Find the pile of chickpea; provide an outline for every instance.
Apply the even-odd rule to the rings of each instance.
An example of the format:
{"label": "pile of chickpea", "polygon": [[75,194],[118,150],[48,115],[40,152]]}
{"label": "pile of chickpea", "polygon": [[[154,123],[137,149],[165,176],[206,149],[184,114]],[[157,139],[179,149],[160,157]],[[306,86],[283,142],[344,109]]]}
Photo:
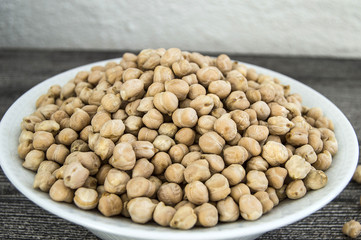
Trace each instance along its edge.
{"label": "pile of chickpea", "polygon": [[270,211],[284,199],[298,199],[303,197],[307,191],[319,189],[326,185],[327,177],[324,171],[328,169],[338,148],[331,120],[324,116],[321,109],[303,107],[300,94],[290,92],[289,86],[282,85],[276,77],[259,74],[253,69],[233,61],[224,53],[215,58],[172,48],[143,50],[137,55],[126,52],[120,62],[110,62],[103,66],[93,66],[90,71],[82,71],[63,86],[54,85],[36,101],[36,111],[22,120],[18,151],[24,167],[36,172],[33,187],[49,193],[52,200],[72,203],[84,210],[97,209],[105,216],[121,215],[137,223],[146,223],[152,220],[160,225],[180,229],[189,229],[195,226],[211,227],[220,222],[232,222],[242,218],[246,220],[255,220]]}

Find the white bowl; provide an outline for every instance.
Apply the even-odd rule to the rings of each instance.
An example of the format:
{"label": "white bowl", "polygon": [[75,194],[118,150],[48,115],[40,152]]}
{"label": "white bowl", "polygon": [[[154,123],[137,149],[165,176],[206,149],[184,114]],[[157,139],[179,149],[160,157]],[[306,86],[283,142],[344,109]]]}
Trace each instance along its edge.
{"label": "white bowl", "polygon": [[322,189],[307,193],[304,198],[297,200],[286,200],[282,202],[270,212],[263,216],[257,221],[246,221],[240,220],[234,223],[220,224],[212,228],[196,228],[186,231],[177,230],[161,227],[155,224],[140,225],[132,222],[128,219],[120,217],[107,218],[95,211],[88,211],[80,210],[72,204],[53,202],[46,193],[33,189],[32,185],[34,177],[34,173],[22,167],[22,161],[17,154],[18,139],[20,132],[21,119],[35,111],[35,101],[42,94],[46,93],[49,87],[54,84],[64,85],[67,81],[71,79],[81,70],[88,70],[95,65],[103,65],[109,61],[120,61],[120,59],[112,59],[79,67],[57,75],[35,86],[19,98],[7,111],[0,124],[0,158],[1,166],[6,175],[15,187],[28,198],[36,204],[53,214],[72,222],[83,226],[101,238],[106,239],[203,239],[211,240],[216,239],[253,239],[269,231],[288,225],[308,216],[324,206],[331,201],[345,188],[353,174],[358,161],[358,153],[359,149],[356,135],[351,125],[345,116],[335,105],[322,95],[309,87],[289,77],[261,67],[244,63],[246,66],[253,67],[257,72],[271,75],[278,78],[284,84],[290,84],[292,92],[298,92],[303,98],[303,105],[310,107],[321,106],[325,115],[331,119],[335,126],[335,132],[339,145],[339,151],[333,160],[331,168],[327,170],[328,184]]}

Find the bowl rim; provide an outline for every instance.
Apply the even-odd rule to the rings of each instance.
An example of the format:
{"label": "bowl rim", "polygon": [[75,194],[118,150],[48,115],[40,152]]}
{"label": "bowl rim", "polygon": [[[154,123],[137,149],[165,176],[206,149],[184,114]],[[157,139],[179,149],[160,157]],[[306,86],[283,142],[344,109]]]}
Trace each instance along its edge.
{"label": "bowl rim", "polygon": [[[291,224],[306,217],[315,212],[333,200],[346,186],[350,180],[356,167],[358,162],[359,150],[358,142],[356,134],[350,122],[337,106],[320,93],[300,82],[290,77],[266,68],[243,62],[237,61],[238,63],[254,69],[259,73],[265,73],[286,81],[298,84],[319,97],[330,105],[342,121],[351,141],[349,146],[352,151],[352,156],[354,156],[353,165],[349,166],[348,173],[336,187],[331,190],[329,197],[324,197],[312,204],[305,210],[301,211],[297,211],[285,217],[277,219],[271,222],[263,224],[261,230],[259,225],[247,227],[220,229],[216,227],[204,229],[194,229],[189,231],[185,231],[168,228],[166,230],[158,231],[154,229],[152,224],[144,228],[131,228],[119,225],[110,227],[107,223],[93,221],[81,216],[74,216],[74,213],[66,211],[61,211],[61,203],[54,202],[49,198],[52,203],[50,203],[44,199],[39,199],[33,192],[38,190],[30,189],[23,185],[20,180],[16,178],[5,163],[6,151],[0,151],[0,164],[5,174],[13,185],[23,194],[29,199],[37,205],[51,213],[78,225],[94,230],[122,236],[141,238],[145,237],[149,239],[167,239],[175,237],[181,239],[189,238],[196,239],[204,239],[206,233],[208,239],[242,237],[260,234]],[[122,58],[113,58],[84,65],[62,72],[39,83],[30,89],[20,97],[12,104],[4,115],[0,123],[0,137],[1,141],[0,150],[6,149],[6,144],[4,136],[6,127],[6,123],[11,120],[11,116],[14,112],[14,106],[21,104],[22,99],[47,83],[60,79],[66,75],[72,73],[76,73],[81,70],[89,70],[92,66],[104,64],[111,61],[120,61]],[[122,219],[115,219],[121,223]],[[237,224],[244,222],[238,220]],[[54,209],[54,206],[59,207]]]}

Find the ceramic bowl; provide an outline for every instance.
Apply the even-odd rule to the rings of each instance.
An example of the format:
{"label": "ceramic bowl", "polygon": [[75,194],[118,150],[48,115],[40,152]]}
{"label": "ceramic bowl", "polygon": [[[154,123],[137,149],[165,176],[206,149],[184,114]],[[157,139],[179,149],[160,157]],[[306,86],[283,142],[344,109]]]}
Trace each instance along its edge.
{"label": "ceramic bowl", "polygon": [[286,200],[282,202],[270,212],[255,221],[246,221],[240,220],[233,223],[223,223],[211,228],[196,228],[186,231],[176,230],[159,226],[155,224],[149,224],[143,225],[134,223],[123,217],[106,218],[96,211],[86,211],[78,209],[75,205],[55,202],[51,200],[47,193],[33,189],[32,185],[35,173],[22,167],[22,161],[17,155],[18,138],[20,133],[20,125],[22,118],[34,112],[36,99],[42,94],[46,93],[49,87],[54,84],[63,85],[75,76],[78,71],[88,70],[95,65],[103,65],[109,61],[120,61],[120,59],[112,59],[79,67],[57,75],[35,86],[19,98],[7,111],[0,124],[0,158],[1,166],[7,177],[17,189],[33,202],[49,212],[76,224],[82,225],[102,239],[188,239],[253,239],[269,231],[286,226],[304,218],[321,208],[334,199],[345,187],[352,176],[358,161],[358,142],[353,128],[342,112],[330,101],[324,96],[307,86],[291,78],[276,72],[250,64],[242,63],[249,67],[253,67],[257,72],[271,75],[278,78],[284,84],[290,84],[292,92],[298,92],[303,98],[303,105],[310,107],[320,107],[326,116],[332,120],[335,126],[335,132],[339,145],[339,150],[333,161],[332,166],[327,170],[328,182],[324,188],[316,191],[311,191],[304,197],[298,200]]}

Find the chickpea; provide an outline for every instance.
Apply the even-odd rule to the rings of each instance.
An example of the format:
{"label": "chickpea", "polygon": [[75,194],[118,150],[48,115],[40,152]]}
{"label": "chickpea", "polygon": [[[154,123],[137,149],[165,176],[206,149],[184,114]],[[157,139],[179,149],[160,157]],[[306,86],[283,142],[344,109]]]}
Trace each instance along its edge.
{"label": "chickpea", "polygon": [[230,93],[226,99],[225,103],[228,109],[231,110],[243,110],[247,109],[250,105],[250,103],[247,98],[244,92],[242,91],[234,91]]}
{"label": "chickpea", "polygon": [[214,124],[217,119],[215,117],[208,115],[203,115],[198,119],[198,123],[197,124],[196,129],[199,134],[203,134],[207,132],[213,131]]}
{"label": "chickpea", "polygon": [[267,127],[266,126],[256,125],[250,125],[246,130],[244,135],[245,137],[249,137],[254,139],[260,142],[261,142],[267,139],[268,135],[269,135],[269,131]]}
{"label": "chickpea", "polygon": [[218,80],[211,82],[208,87],[208,91],[211,93],[213,93],[219,97],[221,99],[223,99],[227,97],[231,92],[231,86],[230,82],[222,80]]}
{"label": "chickpea", "polygon": [[53,161],[52,161],[45,160],[41,162],[37,171],[37,173],[44,172],[48,172],[52,173],[56,170],[60,168],[60,165]]}
{"label": "chickpea", "polygon": [[205,95],[201,95],[199,96],[198,96],[194,99],[191,101],[190,106],[192,108],[197,112],[198,116],[201,116],[209,114],[212,110],[214,106],[213,98],[209,96]]}
{"label": "chickpea", "polygon": [[185,155],[189,152],[188,147],[184,144],[176,144],[170,148],[169,152],[168,152],[171,158],[173,163],[180,163]]}
{"label": "chickpea", "polygon": [[113,150],[113,156],[110,158],[109,163],[110,164],[114,167],[121,170],[130,170],[134,168],[136,161],[136,156],[131,144],[129,143],[123,142],[125,143],[120,143],[115,146]]}
{"label": "chickpea", "polygon": [[184,200],[182,201],[175,205],[177,206],[173,207],[177,210],[182,207],[185,206],[191,207],[193,210],[196,206],[196,205],[186,200]]}
{"label": "chickpea", "polygon": [[110,170],[109,171],[104,182],[104,187],[107,192],[117,194],[123,194],[126,190],[126,186],[128,182],[130,179],[129,175],[125,172],[114,168]]}
{"label": "chickpea", "polygon": [[71,128],[76,131],[80,131],[85,127],[90,124],[90,117],[88,113],[81,109],[77,108],[76,108],[74,113],[71,115],[69,125],[70,123],[70,128]]}
{"label": "chickpea", "polygon": [[352,180],[353,180],[358,183],[360,184],[361,182],[361,165],[358,165],[356,168],[356,169],[353,175]]}
{"label": "chickpea", "polygon": [[332,156],[330,152],[326,150],[317,155],[317,159],[315,163],[312,164],[312,166],[316,168],[318,170],[326,171],[331,165],[332,161]]}
{"label": "chickpea", "polygon": [[[191,86],[195,84],[198,84],[198,80],[196,74],[193,73],[182,77],[182,81],[183,80],[188,83],[189,86]],[[191,67],[193,63],[190,63]],[[193,72],[196,72],[199,68],[195,71]]]}
{"label": "chickpea", "polygon": [[199,152],[190,152],[186,154],[183,158],[181,162],[182,165],[186,167],[190,164],[200,159],[201,159],[202,154]]}
{"label": "chickpea", "polygon": [[234,139],[236,137],[237,133],[237,128],[236,124],[230,117],[230,115],[223,115],[214,122],[214,130],[226,141],[230,141]]}
{"label": "chickpea", "polygon": [[[153,97],[158,93],[164,92],[165,90],[165,88],[164,83],[158,82],[154,82],[148,87],[147,92],[145,96],[148,97]],[[154,103],[154,98],[153,101]]]}
{"label": "chickpea", "polygon": [[168,166],[172,164],[172,162],[170,156],[165,152],[159,152],[155,154],[151,161],[154,167],[154,174],[158,175],[164,173],[164,172],[168,167]]}
{"label": "chickpea", "polygon": [[291,178],[296,180],[299,179],[304,179],[307,175],[311,169],[311,165],[303,158],[297,155],[293,155],[286,163],[285,166],[286,170],[287,168],[288,174]]}
{"label": "chickpea", "polygon": [[57,145],[58,144],[53,144],[47,149],[46,154],[46,158],[49,160],[55,161],[61,164],[63,164],[65,160],[65,159],[69,154],[70,153],[67,147],[61,144]]}
{"label": "chickpea", "polygon": [[71,145],[70,148],[70,152],[86,152],[90,150],[90,149],[87,143],[84,141],[80,139],[75,140]]}
{"label": "chickpea", "polygon": [[241,216],[246,220],[255,220],[261,217],[263,213],[263,207],[261,203],[254,195],[246,194],[244,195],[242,195],[239,200],[239,207]]}
{"label": "chickpea", "polygon": [[238,141],[238,145],[244,147],[248,152],[251,156],[258,156],[261,152],[262,150],[260,145],[259,142],[252,138],[248,137],[243,137]]}
{"label": "chickpea", "polygon": [[138,106],[136,110],[140,112],[147,112],[152,109],[154,108],[153,101],[154,98],[152,97],[146,97],[142,99],[141,99]]}
{"label": "chickpea", "polygon": [[185,196],[188,201],[194,204],[199,205],[206,203],[209,201],[209,197],[207,188],[202,182],[198,181],[192,181],[192,182],[187,184],[185,187],[184,192],[185,190]]}
{"label": "chickpea", "polygon": [[93,127],[93,131],[96,132],[100,132],[101,129],[103,125],[107,122],[111,120],[110,114],[107,112],[97,112],[93,117],[91,121],[91,126]]}
{"label": "chickpea", "polygon": [[201,158],[207,160],[209,165],[209,170],[210,168],[211,173],[217,173],[221,172],[224,169],[225,165],[225,164],[221,156],[214,154],[203,154],[202,153]]}
{"label": "chickpea", "polygon": [[154,170],[154,165],[145,158],[140,158],[142,159],[137,160],[134,167],[132,171],[132,177],[140,177],[149,178],[152,174]]}
{"label": "chickpea", "polygon": [[183,59],[173,63],[172,65],[172,69],[174,73],[177,77],[183,77],[191,73],[192,71],[192,67],[188,60]]}
{"label": "chickpea", "polygon": [[252,170],[248,172],[246,176],[247,181],[247,185],[251,190],[256,191],[264,191],[267,189],[268,185],[268,180],[264,172],[259,171],[255,170]]}
{"label": "chickpea", "polygon": [[143,72],[140,70],[136,68],[129,68],[124,71],[123,72],[122,76],[123,82],[125,82],[132,79],[139,79],[139,78],[142,74]]}
{"label": "chickpea", "polygon": [[58,142],[64,145],[68,146],[72,144],[78,137],[78,133],[72,129],[70,128],[64,128],[64,129],[60,131],[56,138]]}
{"label": "chickpea", "polygon": [[50,189],[55,182],[56,180],[55,176],[49,171],[38,171],[34,178],[33,187],[35,189],[39,188],[41,191],[45,192],[49,192]]}
{"label": "chickpea", "polygon": [[162,151],[167,152],[171,147],[171,146],[175,145],[175,141],[173,139],[166,135],[158,135],[153,142],[154,147],[159,150]]}
{"label": "chickpea", "polygon": [[227,179],[229,183],[230,186],[233,186],[240,183],[245,177],[246,175],[245,169],[243,168],[241,164],[232,164],[230,165],[222,171],[222,175],[224,175]]}
{"label": "chickpea", "polygon": [[113,141],[117,141],[123,134],[125,130],[125,126],[122,120],[108,120],[108,121],[104,123],[100,130],[100,136],[105,137],[103,138],[108,138]]}
{"label": "chickpea", "polygon": [[129,180],[126,185],[126,192],[129,199],[131,199],[139,197],[151,197],[155,192],[155,187],[151,181],[143,177],[136,177]]}
{"label": "chickpea", "polygon": [[246,170],[248,171],[252,170],[256,170],[264,172],[269,168],[269,166],[268,162],[264,160],[261,156],[255,156],[257,157],[252,157],[248,162],[247,160]]}
{"label": "chickpea", "polygon": [[123,203],[121,199],[118,195],[110,193],[106,193],[106,192],[102,194],[99,200],[98,207],[98,209],[103,215],[108,217],[113,216],[119,215],[121,212],[123,207]]}
{"label": "chickpea", "polygon": [[175,135],[175,139],[177,143],[181,144],[185,144],[186,146],[190,146],[194,143],[196,136],[196,135],[195,131],[190,128],[181,128]]}
{"label": "chickpea", "polygon": [[130,133],[134,135],[136,135],[140,132],[139,131],[143,126],[142,118],[138,116],[130,116],[124,121],[125,127],[125,131],[126,133]]}
{"label": "chickpea", "polygon": [[169,80],[165,82],[165,90],[169,92],[171,92],[175,94],[179,101],[186,99],[187,96],[189,92],[189,88],[190,90],[188,83],[183,80],[177,79],[172,79],[174,80]]}
{"label": "chickpea", "polygon": [[230,164],[242,164],[248,159],[249,155],[247,151],[244,147],[240,146],[232,146],[223,150],[224,162],[229,165]]}
{"label": "chickpea", "polygon": [[114,82],[119,81],[122,79],[123,70],[122,67],[118,66],[113,66],[115,67],[109,67],[105,72],[107,78],[107,82],[111,83],[109,84],[114,84]]}
{"label": "chickpea", "polygon": [[211,202],[212,201],[218,201],[224,199],[230,194],[231,190],[230,190],[228,181],[226,177],[221,174],[217,173],[214,174],[214,175],[205,182],[206,187],[207,186],[209,193]]}
{"label": "chickpea", "polygon": [[308,144],[308,132],[306,129],[298,127],[293,127],[286,135],[286,141],[292,145],[295,146],[299,146],[303,145]]}
{"label": "chickpea", "polygon": [[322,151],[323,147],[323,141],[321,139],[321,132],[317,129],[314,128],[309,130],[308,138],[308,142],[313,148],[316,154],[320,153]]}
{"label": "chickpea", "polygon": [[347,222],[343,225],[342,232],[346,235],[352,238],[356,238],[360,235],[361,231],[361,225],[358,221],[352,220],[348,222]]}
{"label": "chickpea", "polygon": [[277,142],[272,141],[268,141],[263,147],[262,156],[271,166],[277,166],[286,162],[288,158],[288,152],[286,147],[282,144]]}
{"label": "chickpea", "polygon": [[86,210],[95,209],[98,203],[98,194],[96,190],[82,187],[76,190],[74,196],[74,203],[80,208]]}
{"label": "chickpea", "polygon": [[232,187],[231,188],[231,192],[230,194],[233,199],[235,202],[239,202],[239,198],[243,195],[247,194],[251,194],[250,188],[245,184],[244,183],[240,183]]}
{"label": "chickpea", "polygon": [[125,109],[125,113],[126,111],[127,115],[132,116],[140,116],[144,114],[136,109],[139,107],[141,100],[142,99],[136,99],[138,100],[134,100],[134,101],[127,104],[126,103]]}
{"label": "chickpea", "polygon": [[121,143],[126,142],[132,144],[136,141],[137,141],[137,138],[133,135],[129,133],[125,134],[123,134],[120,138],[117,143]]}
{"label": "chickpea", "polygon": [[305,186],[309,189],[316,190],[322,188],[326,185],[328,180],[327,176],[323,171],[319,170],[311,170],[307,175],[304,181]]}
{"label": "chickpea", "polygon": [[288,173],[287,169],[280,167],[272,167],[274,168],[269,168],[265,173],[269,183],[269,185],[276,189],[280,189],[283,185],[285,180]]}
{"label": "chickpea", "polygon": [[33,132],[25,130],[21,130],[23,131],[21,132],[18,141],[19,139],[19,143],[27,142],[29,141],[30,143],[33,139]]}
{"label": "chickpea", "polygon": [[24,167],[28,169],[33,171],[37,171],[38,168],[42,161],[44,161],[45,157],[45,155],[43,151],[37,150],[32,150],[26,155],[25,160],[22,165]]}
{"label": "chickpea", "polygon": [[113,141],[107,138],[101,137],[99,137],[94,147],[94,152],[103,160],[110,158],[113,152],[115,145]]}
{"label": "chickpea", "polygon": [[104,185],[105,179],[109,171],[113,168],[112,166],[108,164],[106,164],[102,165],[99,169],[99,170],[96,175],[97,183],[100,185]]}
{"label": "chickpea", "polygon": [[168,166],[165,171],[164,174],[165,177],[168,182],[173,182],[179,184],[183,182],[184,180],[184,172],[185,168],[182,164],[176,163],[175,163]]}
{"label": "chickpea", "polygon": [[231,118],[236,124],[237,126],[237,130],[240,131],[245,130],[250,124],[250,117],[247,113],[247,112],[240,110],[234,110],[230,112]]}
{"label": "chickpea", "polygon": [[197,223],[204,227],[211,227],[215,226],[218,222],[218,212],[217,208],[213,205],[209,203],[203,203],[203,204],[195,208],[194,211],[197,216]]}
{"label": "chickpea", "polygon": [[197,124],[198,119],[197,112],[192,108],[185,108],[181,109],[176,109],[172,115],[172,119],[174,123],[176,126],[181,128],[184,127],[192,128],[193,127]]}
{"label": "chickpea", "polygon": [[171,92],[163,92],[155,94],[153,102],[154,105],[161,113],[170,115],[177,109],[178,105],[178,99],[176,95]]}
{"label": "chickpea", "polygon": [[211,82],[222,79],[223,77],[223,76],[219,69],[215,67],[209,66],[207,67],[203,67],[198,70],[196,74],[199,82],[203,85],[207,87]]}
{"label": "chickpea", "polygon": [[[196,99],[197,97],[206,95],[207,92],[206,91],[205,87],[204,87],[201,85],[197,83],[193,83],[195,84],[190,85],[189,89],[188,98],[192,100]],[[212,99],[213,101],[213,98]]]}
{"label": "chickpea", "polygon": [[136,79],[132,79],[123,83],[120,88],[120,95],[123,101],[133,101],[140,98],[144,95],[144,84],[142,80]]}
{"label": "chickpea", "polygon": [[218,201],[216,206],[219,214],[219,220],[222,222],[232,222],[236,221],[239,217],[239,211],[238,206],[235,202],[231,197],[228,197],[223,200]]}
{"label": "chickpea", "polygon": [[52,134],[48,132],[42,131],[38,131],[33,134],[33,140],[32,144],[35,150],[46,151],[55,141],[55,140]]}
{"label": "chickpea", "polygon": [[207,180],[211,177],[211,174],[209,170],[209,165],[207,160],[204,160],[200,159],[202,160],[197,160],[187,165],[187,166],[184,171],[184,178],[187,183],[190,183],[194,181],[199,181],[203,182]]}
{"label": "chickpea", "polygon": [[290,131],[291,128],[294,127],[295,124],[287,119],[286,117],[278,116],[275,116],[271,117],[267,120],[268,124],[268,129],[269,127],[270,134],[279,135],[283,135]]}
{"label": "chickpea", "polygon": [[297,199],[301,198],[306,194],[307,190],[305,186],[303,181],[301,180],[295,180],[291,182],[287,185],[286,191],[287,197],[291,199]]}
{"label": "chickpea", "polygon": [[146,126],[151,129],[158,129],[161,124],[162,124],[164,120],[163,119],[163,115],[156,109],[151,109],[143,116],[142,120],[145,126]]}
{"label": "chickpea", "polygon": [[312,164],[316,162],[317,158],[317,156],[314,150],[311,145],[307,144],[295,149],[295,154],[300,156],[305,159],[308,163]]}
{"label": "chickpea", "polygon": [[178,184],[174,183],[163,183],[160,187],[157,193],[157,196],[159,200],[163,202],[167,205],[173,206],[180,202],[182,200],[183,196],[183,191],[181,187]]}
{"label": "chickpea", "polygon": [[162,202],[159,202],[156,207],[153,214],[153,220],[158,224],[162,226],[169,226],[172,219],[176,211],[173,207],[167,206]]}
{"label": "chickpea", "polygon": [[138,140],[142,141],[146,141],[153,142],[156,137],[157,137],[158,133],[156,130],[152,130],[145,127],[144,127],[140,129],[138,133]]}
{"label": "chickpea", "polygon": [[137,158],[145,158],[149,159],[153,157],[156,152],[158,152],[158,150],[153,147],[155,146],[151,143],[147,141],[136,141],[132,143],[133,149],[135,152]]}
{"label": "chickpea", "polygon": [[270,211],[274,207],[274,203],[273,202],[270,198],[267,192],[263,191],[258,191],[260,192],[256,192],[254,195],[260,202],[262,205],[263,214],[264,214]]}
{"label": "chickpea", "polygon": [[232,92],[233,91],[241,91],[246,92],[248,88],[248,85],[247,80],[240,72],[236,70],[231,70],[233,71],[228,72],[226,76],[226,80],[231,83]]}
{"label": "chickpea", "polygon": [[278,197],[275,189],[271,187],[268,187],[266,190],[266,191],[268,194],[271,201],[273,202],[274,206],[277,206],[279,203],[280,199]]}
{"label": "chickpea", "polygon": [[54,200],[55,201],[62,202],[66,202],[71,203],[73,200],[74,193],[72,189],[66,186],[63,180],[59,179],[52,185],[49,191],[50,198]]}
{"label": "chickpea", "polygon": [[188,206],[183,206],[178,209],[174,215],[170,223],[170,226],[173,228],[182,229],[186,230],[191,228],[196,224],[197,220],[197,216],[192,208]]}
{"label": "chickpea", "polygon": [[25,159],[26,155],[33,149],[33,145],[31,141],[27,141],[20,143],[18,146],[17,150],[18,154],[21,159]]}
{"label": "chickpea", "polygon": [[204,153],[208,153],[219,154],[221,153],[223,148],[225,144],[225,140],[219,135],[215,132],[211,131],[204,134],[199,138],[199,145]]}

